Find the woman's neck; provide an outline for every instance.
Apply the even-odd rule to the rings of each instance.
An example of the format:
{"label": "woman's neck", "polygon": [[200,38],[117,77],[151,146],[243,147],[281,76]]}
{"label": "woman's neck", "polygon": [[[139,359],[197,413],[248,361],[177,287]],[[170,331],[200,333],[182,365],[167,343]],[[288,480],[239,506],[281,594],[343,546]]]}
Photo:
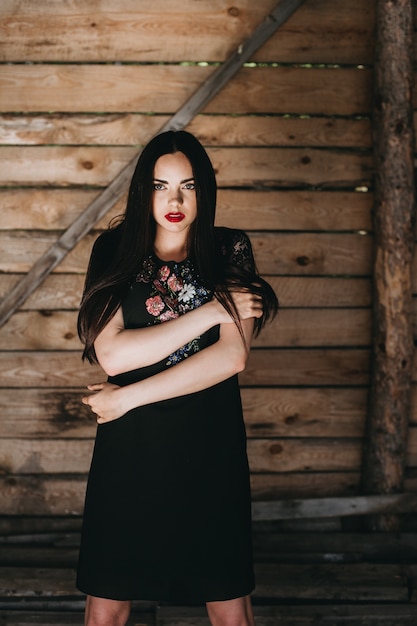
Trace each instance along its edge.
{"label": "woman's neck", "polygon": [[162,261],[183,261],[187,258],[188,254],[187,238],[182,236],[180,237],[175,236],[173,237],[163,237],[156,235],[153,248],[156,255]]}
{"label": "woman's neck", "polygon": [[184,260],[187,258],[188,252],[186,242],[183,242],[180,246],[174,242],[169,243],[167,242],[162,242],[154,241],[154,252],[159,259],[163,261],[174,261],[179,262]]}

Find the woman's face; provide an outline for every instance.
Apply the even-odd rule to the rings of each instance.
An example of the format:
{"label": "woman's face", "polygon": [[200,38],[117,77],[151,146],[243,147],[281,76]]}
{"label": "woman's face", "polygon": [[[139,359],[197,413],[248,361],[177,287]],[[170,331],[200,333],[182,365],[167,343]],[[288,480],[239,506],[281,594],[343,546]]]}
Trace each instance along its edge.
{"label": "woman's face", "polygon": [[162,230],[173,233],[187,233],[197,215],[197,206],[194,177],[191,164],[185,155],[181,151],[171,154],[165,154],[156,161],[154,171],[152,206],[152,213],[156,224],[157,232]]}

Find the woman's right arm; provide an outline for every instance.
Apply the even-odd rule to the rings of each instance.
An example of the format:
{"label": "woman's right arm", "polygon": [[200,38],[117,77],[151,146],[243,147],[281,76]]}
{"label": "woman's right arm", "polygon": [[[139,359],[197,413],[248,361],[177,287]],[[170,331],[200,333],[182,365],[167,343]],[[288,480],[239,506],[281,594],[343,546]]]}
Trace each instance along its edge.
{"label": "woman's right arm", "polygon": [[[156,363],[216,325],[233,321],[227,312],[215,297],[211,301],[172,320],[146,327],[134,329],[125,329],[121,306],[97,337],[94,344],[96,355],[101,366],[108,375],[112,376]],[[234,292],[233,297],[241,320],[262,315],[262,306],[258,298],[246,290],[246,292]]]}

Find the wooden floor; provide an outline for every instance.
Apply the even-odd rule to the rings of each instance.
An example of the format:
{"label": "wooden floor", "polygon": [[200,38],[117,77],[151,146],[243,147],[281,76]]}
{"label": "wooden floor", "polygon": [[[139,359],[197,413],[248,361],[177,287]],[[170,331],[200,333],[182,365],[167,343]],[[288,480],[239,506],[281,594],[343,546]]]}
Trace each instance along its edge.
{"label": "wooden floor", "polygon": [[[399,534],[367,533],[356,527],[342,529],[332,520],[327,527],[321,519],[320,530],[312,523],[306,528],[288,523],[259,523],[254,525],[254,543],[257,583],[253,598],[257,626],[316,626],[320,624],[331,626],[417,626],[417,531],[409,529]],[[62,626],[83,624],[84,597],[74,587],[75,570],[81,522],[79,518],[5,518],[0,518],[0,625],[27,626],[36,624]],[[203,607],[176,607],[137,602],[128,626],[210,626]]]}

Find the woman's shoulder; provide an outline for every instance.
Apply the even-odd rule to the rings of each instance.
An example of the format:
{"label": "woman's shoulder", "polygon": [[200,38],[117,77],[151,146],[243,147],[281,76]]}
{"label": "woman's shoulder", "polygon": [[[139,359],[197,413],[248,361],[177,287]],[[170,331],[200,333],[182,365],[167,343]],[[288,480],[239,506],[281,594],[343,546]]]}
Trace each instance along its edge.
{"label": "woman's shoulder", "polygon": [[111,265],[113,258],[119,239],[119,230],[117,228],[105,230],[98,236],[93,245],[90,257],[88,275],[89,273],[89,279],[95,281],[106,272]]}
{"label": "woman's shoulder", "polygon": [[227,249],[232,247],[238,244],[250,245],[250,241],[248,236],[245,231],[239,229],[235,229],[226,227],[215,227],[214,231],[216,240],[219,244]]}
{"label": "woman's shoulder", "polygon": [[249,238],[245,231],[239,229],[235,229],[223,227],[215,227],[215,236],[219,250],[224,259],[231,265],[236,265],[247,270],[252,271],[254,267],[254,262],[251,243]]}

